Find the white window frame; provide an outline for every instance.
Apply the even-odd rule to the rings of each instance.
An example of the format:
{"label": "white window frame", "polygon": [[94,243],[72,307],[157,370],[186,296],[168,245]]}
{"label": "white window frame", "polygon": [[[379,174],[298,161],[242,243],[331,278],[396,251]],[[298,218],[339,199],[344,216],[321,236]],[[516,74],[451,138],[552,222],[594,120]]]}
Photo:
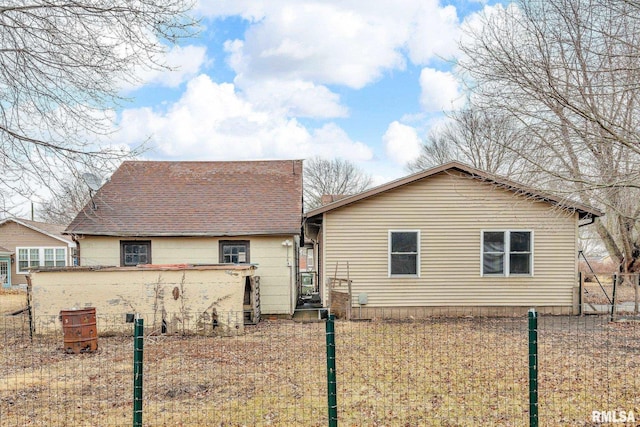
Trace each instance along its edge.
{"label": "white window frame", "polygon": [[[38,266],[41,267],[45,266],[45,249],[49,249],[53,250],[53,261],[55,267],[56,257],[56,251],[61,249],[64,250],[64,266],[69,266],[68,251],[68,247],[62,246],[57,246],[37,247],[33,246],[31,247],[16,247],[16,274],[29,274],[29,270],[20,270],[20,250],[26,250],[28,255],[28,259],[27,259],[29,266],[31,263],[31,250],[38,250]],[[32,266],[28,267],[31,268]]]}
{"label": "white window frame", "polygon": [[[481,230],[480,255],[480,277],[534,277],[534,240],[534,231],[529,229],[487,229],[485,230]],[[529,254],[530,260],[530,273],[526,274],[510,274],[510,261],[511,249],[510,240],[511,234],[516,232],[526,232],[530,233],[530,250]],[[486,232],[503,233],[504,237],[503,268],[503,274],[484,274],[484,237]],[[523,252],[512,252],[515,254]]]}
{"label": "white window frame", "polygon": [[[420,230],[412,229],[408,230],[404,229],[394,229],[388,231],[388,278],[419,278],[421,269],[421,234]],[[416,258],[416,274],[392,274],[392,233],[415,233],[417,238],[417,252],[415,252]]]}

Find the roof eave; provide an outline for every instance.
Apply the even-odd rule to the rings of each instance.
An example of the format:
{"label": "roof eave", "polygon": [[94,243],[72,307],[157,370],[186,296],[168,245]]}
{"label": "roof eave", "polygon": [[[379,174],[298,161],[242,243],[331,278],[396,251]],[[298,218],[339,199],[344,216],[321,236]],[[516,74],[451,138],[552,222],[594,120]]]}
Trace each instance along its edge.
{"label": "roof eave", "polygon": [[[71,247],[75,247],[75,243],[65,238],[61,235],[59,236],[48,231],[39,228],[30,224],[24,222],[17,218],[7,218],[0,221],[0,225],[10,221],[23,226],[39,233],[47,236],[62,242],[66,244]],[[60,234],[65,234],[64,232]]]}
{"label": "roof eave", "polygon": [[117,237],[135,238],[148,237],[227,237],[250,236],[266,236],[289,235],[300,235],[300,228],[294,230],[289,229],[287,230],[266,231],[254,232],[223,232],[219,233],[199,232],[146,232],[142,233],[126,232],[107,232],[81,231],[65,232],[65,234],[76,236],[94,236]]}
{"label": "roof eave", "polygon": [[604,213],[594,208],[579,203],[563,201],[553,196],[540,192],[529,190],[520,186],[516,183],[512,182],[505,178],[498,177],[459,162],[453,161],[427,170],[398,179],[363,192],[320,207],[309,211],[304,214],[305,219],[317,216],[324,213],[359,201],[390,190],[409,184],[445,171],[456,170],[470,176],[502,187],[512,192],[528,196],[540,201],[544,201],[564,209],[577,212],[579,213],[579,218],[594,217],[599,217],[604,215]]}

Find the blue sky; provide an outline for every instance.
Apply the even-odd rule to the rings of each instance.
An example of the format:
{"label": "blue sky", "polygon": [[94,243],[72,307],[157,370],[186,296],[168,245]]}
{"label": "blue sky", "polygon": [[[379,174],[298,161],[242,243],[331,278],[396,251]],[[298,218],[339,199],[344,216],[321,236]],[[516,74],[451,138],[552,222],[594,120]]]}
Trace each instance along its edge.
{"label": "blue sky", "polygon": [[201,0],[195,12],[203,21],[199,37],[187,40],[169,52],[166,61],[178,69],[172,72],[150,72],[139,75],[143,82],[122,92],[134,100],[117,112],[116,125],[120,128],[112,142],[134,146],[147,139],[149,148],[144,157],[150,159],[179,160],[229,160],[340,157],[351,161],[373,176],[376,185],[407,174],[406,163],[418,154],[420,145],[430,128],[442,120],[442,111],[461,108],[464,98],[445,58],[455,58],[461,25],[473,19],[474,14],[489,6],[480,1],[439,2],[435,0],[342,0],[328,1],[288,0],[249,1],[235,0]]}

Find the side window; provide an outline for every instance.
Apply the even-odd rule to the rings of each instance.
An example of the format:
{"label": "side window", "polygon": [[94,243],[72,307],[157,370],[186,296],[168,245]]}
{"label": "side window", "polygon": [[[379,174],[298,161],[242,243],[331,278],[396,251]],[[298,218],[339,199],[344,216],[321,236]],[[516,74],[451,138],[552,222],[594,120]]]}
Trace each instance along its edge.
{"label": "side window", "polygon": [[504,275],[505,234],[506,232],[484,232],[483,237],[483,275]]}
{"label": "side window", "polygon": [[510,244],[509,271],[510,275],[532,275],[532,257],[531,232],[527,231],[512,231],[510,234]]}
{"label": "side window", "polygon": [[510,231],[482,231],[482,276],[493,276],[532,275],[533,258],[532,231]]}
{"label": "side window", "polygon": [[63,267],[67,265],[66,258],[67,248],[61,247],[25,247],[21,248],[16,248],[17,252],[17,274],[27,274],[30,267]]}
{"label": "side window", "polygon": [[151,264],[151,241],[121,241],[121,266],[135,266],[141,264]]}
{"label": "side window", "polygon": [[399,230],[397,231],[389,231],[389,276],[418,276],[420,263],[419,254],[419,249],[420,235],[419,231],[409,230],[410,231]]}
{"label": "side window", "polygon": [[220,241],[219,246],[219,263],[230,263],[237,264],[250,263],[249,250],[249,241],[240,240],[236,241]]}

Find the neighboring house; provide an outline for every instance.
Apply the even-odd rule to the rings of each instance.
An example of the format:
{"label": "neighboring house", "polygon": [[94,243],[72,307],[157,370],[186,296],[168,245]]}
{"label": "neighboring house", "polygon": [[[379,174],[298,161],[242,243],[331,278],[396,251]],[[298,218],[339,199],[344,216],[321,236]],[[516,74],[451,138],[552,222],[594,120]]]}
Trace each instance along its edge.
{"label": "neighboring house", "polygon": [[0,220],[0,279],[3,279],[2,287],[22,285],[27,283],[26,278],[29,268],[36,267],[57,267],[73,265],[73,258],[76,245],[71,238],[62,234],[65,226],[14,218]]}
{"label": "neighboring house", "polygon": [[302,160],[280,161],[194,162],[130,161],[123,163],[106,184],[102,186],[66,230],[79,245],[80,266],[108,265],[125,267],[141,264],[171,264],[175,263],[206,264],[229,263],[257,265],[255,275],[260,277],[260,309],[264,314],[292,314],[295,308],[297,283],[296,267],[302,220]]}
{"label": "neighboring house", "polygon": [[593,208],[551,196],[456,162],[452,162],[389,183],[312,210],[305,214],[305,244],[313,243],[319,256],[316,260],[325,305],[327,296],[327,283],[335,276],[352,279],[352,304],[361,309],[395,307],[408,312],[419,307],[447,307],[441,313],[468,313],[491,314],[526,310],[531,307],[556,313],[573,313],[577,310],[578,292],[577,274],[578,226],[590,223],[602,213]]}

